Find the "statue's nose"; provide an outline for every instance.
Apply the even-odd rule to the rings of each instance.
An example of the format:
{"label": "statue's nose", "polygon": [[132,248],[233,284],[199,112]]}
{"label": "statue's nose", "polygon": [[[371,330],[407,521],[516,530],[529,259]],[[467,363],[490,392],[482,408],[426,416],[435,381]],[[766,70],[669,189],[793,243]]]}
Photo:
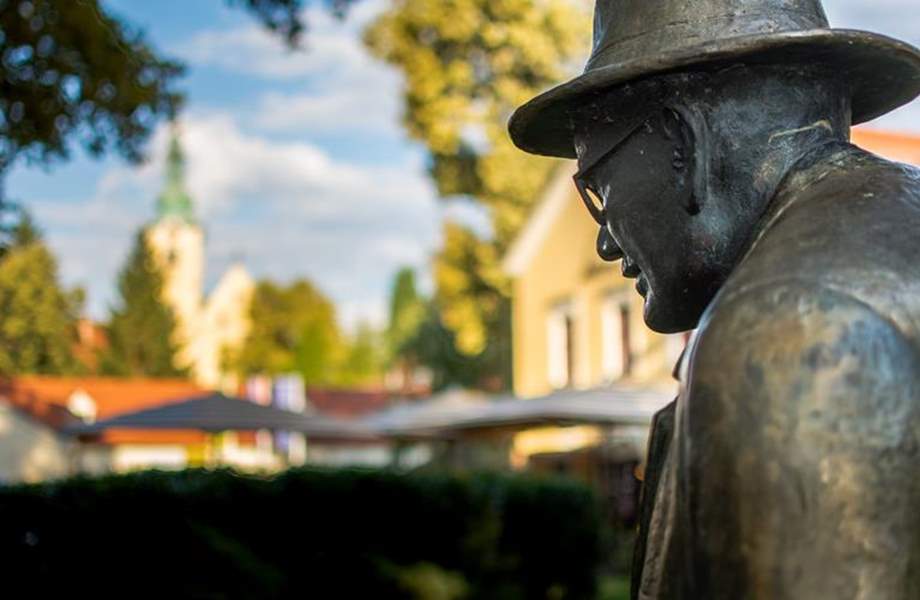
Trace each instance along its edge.
{"label": "statue's nose", "polygon": [[598,237],[596,247],[598,255],[605,261],[612,262],[623,258],[623,251],[616,243],[606,227],[601,226]]}

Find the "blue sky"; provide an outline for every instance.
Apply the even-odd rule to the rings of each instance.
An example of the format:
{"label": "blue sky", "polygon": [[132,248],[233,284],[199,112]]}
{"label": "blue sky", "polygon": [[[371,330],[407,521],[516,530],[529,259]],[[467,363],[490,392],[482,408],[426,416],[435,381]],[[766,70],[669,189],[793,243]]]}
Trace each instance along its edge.
{"label": "blue sky", "polygon": [[[360,31],[387,0],[362,0],[343,24],[320,12],[309,14],[311,25],[304,50],[291,52],[264,31],[244,12],[227,8],[222,0],[103,0],[108,8],[144,30],[159,51],[187,62],[188,72],[182,84],[189,97],[181,127],[188,160],[188,184],[207,235],[207,281],[211,285],[229,264],[240,259],[255,276],[287,280],[308,276],[335,300],[346,325],[365,319],[381,323],[391,276],[401,265],[413,265],[425,273],[444,218],[455,218],[486,229],[484,214],[468,204],[439,202],[426,176],[423,149],[407,140],[399,126],[400,78],[395,71],[366,55],[359,41]],[[88,313],[103,319],[113,298],[115,277],[137,228],[151,219],[161,179],[162,161],[167,135],[165,127],[158,130],[149,147],[150,160],[139,168],[112,157],[97,162],[76,151],[72,160],[48,170],[19,166],[9,175],[8,192],[32,210],[61,262],[62,275],[67,285],[81,285],[88,290]],[[877,30],[920,46],[920,15],[915,0],[827,0],[824,4],[833,26]],[[920,101],[874,122],[873,126],[920,132]]]}

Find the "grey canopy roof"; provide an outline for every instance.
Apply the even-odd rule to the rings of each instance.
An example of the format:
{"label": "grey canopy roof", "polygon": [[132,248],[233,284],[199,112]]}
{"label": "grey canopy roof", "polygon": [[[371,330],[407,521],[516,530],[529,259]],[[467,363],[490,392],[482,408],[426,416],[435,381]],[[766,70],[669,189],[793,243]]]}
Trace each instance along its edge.
{"label": "grey canopy roof", "polygon": [[647,425],[655,413],[674,398],[674,394],[651,388],[615,385],[585,390],[562,390],[534,399],[518,399],[508,396],[493,400],[470,397],[465,399],[451,398],[447,401],[435,399],[398,405],[368,418],[365,423],[382,435],[395,437],[431,436],[465,430],[506,427],[523,427],[544,424],[566,424],[587,423],[613,425]]}
{"label": "grey canopy roof", "polygon": [[228,397],[218,392],[152,408],[123,414],[91,424],[81,424],[68,428],[66,432],[77,435],[92,435],[111,429],[183,429],[213,432],[230,431],[248,431],[266,429],[301,432],[314,439],[373,439],[372,431],[360,424],[311,414],[297,413],[261,405],[245,400]]}
{"label": "grey canopy roof", "polygon": [[655,413],[673,398],[673,394],[649,388],[616,385],[586,390],[561,390],[542,397],[524,400],[505,395],[497,399],[466,392],[449,392],[424,401],[415,401],[395,405],[358,422],[286,411],[215,393],[144,410],[122,414],[96,423],[72,426],[65,431],[75,435],[92,435],[111,429],[186,429],[212,432],[257,430],[264,429],[301,432],[315,440],[371,440],[377,437],[430,437],[468,430],[504,427],[525,427],[543,424],[565,424],[588,423],[607,425],[647,425]]}

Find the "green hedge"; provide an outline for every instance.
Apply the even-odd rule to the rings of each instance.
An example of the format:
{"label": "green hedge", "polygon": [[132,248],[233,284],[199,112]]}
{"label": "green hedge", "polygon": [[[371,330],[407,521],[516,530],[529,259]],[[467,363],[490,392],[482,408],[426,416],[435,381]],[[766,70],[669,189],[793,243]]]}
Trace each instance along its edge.
{"label": "green hedge", "polygon": [[602,559],[601,522],[595,497],[589,490],[572,482],[492,475],[404,475],[383,471],[301,469],[269,479],[243,476],[227,471],[152,472],[0,489],[0,544],[4,590],[31,590],[31,597],[207,598],[418,599],[588,599],[596,597],[597,573]]}

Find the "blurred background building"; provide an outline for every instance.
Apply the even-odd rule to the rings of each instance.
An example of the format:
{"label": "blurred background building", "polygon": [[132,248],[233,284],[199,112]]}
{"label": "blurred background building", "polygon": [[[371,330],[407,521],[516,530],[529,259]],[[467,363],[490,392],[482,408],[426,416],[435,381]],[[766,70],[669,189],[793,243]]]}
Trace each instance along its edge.
{"label": "blurred background building", "polygon": [[177,363],[189,368],[193,381],[205,388],[234,392],[239,384],[237,376],[226,364],[226,356],[240,350],[250,329],[250,305],[255,283],[242,264],[235,264],[221,276],[210,294],[204,295],[205,251],[205,233],[195,216],[194,204],[185,186],[185,163],[177,131],[174,130],[170,141],[166,167],[166,182],[156,204],[156,219],[146,230],[147,241],[154,254],[163,277],[163,301],[172,311],[176,320],[175,341],[178,347]]}

